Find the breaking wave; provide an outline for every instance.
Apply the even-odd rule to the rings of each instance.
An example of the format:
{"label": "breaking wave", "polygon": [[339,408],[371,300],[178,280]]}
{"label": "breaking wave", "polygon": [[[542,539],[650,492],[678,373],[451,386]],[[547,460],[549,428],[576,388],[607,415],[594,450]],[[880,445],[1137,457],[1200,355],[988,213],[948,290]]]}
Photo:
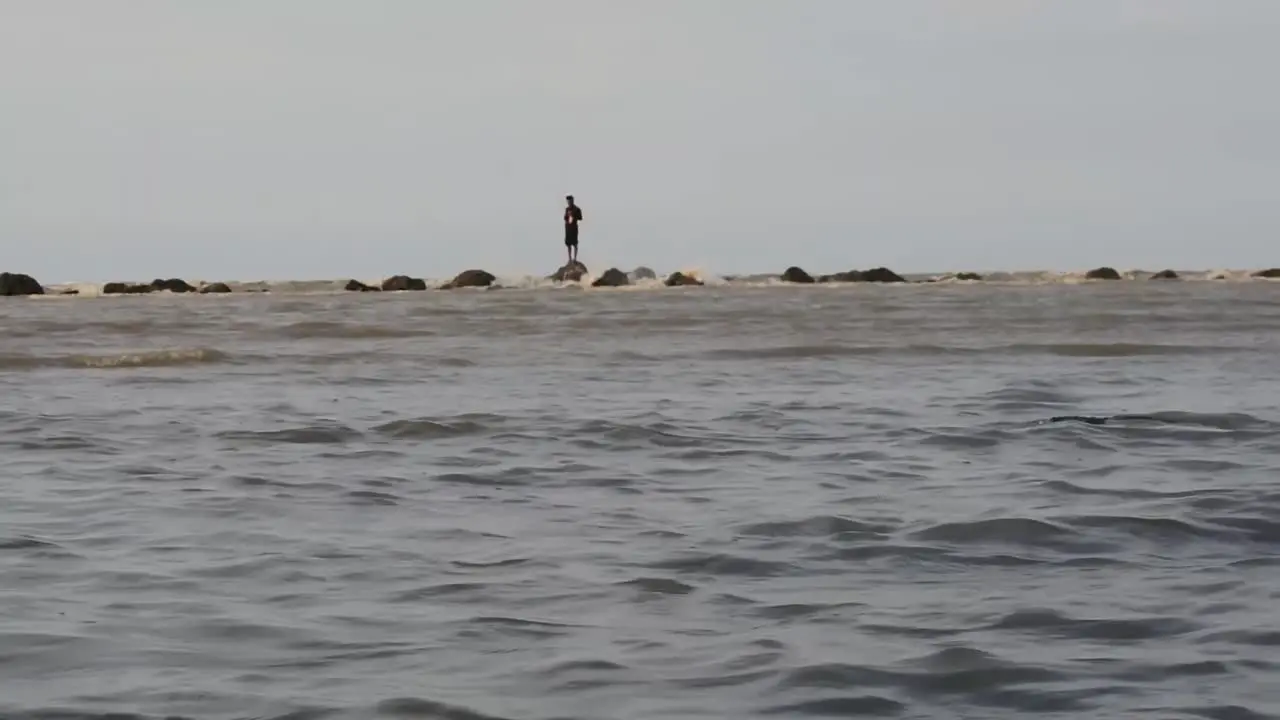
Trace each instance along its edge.
{"label": "breaking wave", "polygon": [[176,348],[132,352],[97,354],[75,354],[44,356],[13,354],[0,354],[0,371],[10,371],[56,369],[107,369],[158,368],[231,362],[231,355],[219,350],[206,348]]}

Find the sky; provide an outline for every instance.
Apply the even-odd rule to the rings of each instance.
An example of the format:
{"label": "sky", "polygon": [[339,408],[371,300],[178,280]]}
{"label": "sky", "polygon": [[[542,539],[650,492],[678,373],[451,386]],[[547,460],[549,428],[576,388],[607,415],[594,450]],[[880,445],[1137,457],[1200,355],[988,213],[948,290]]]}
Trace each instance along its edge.
{"label": "sky", "polygon": [[202,3],[165,0],[0,0],[0,268],[48,281],[377,277],[400,273],[436,278],[477,266],[498,274],[549,273],[563,262],[562,198],[573,193],[584,210],[580,256],[590,268],[774,272],[796,264],[816,272],[885,266],[904,271],[1122,268],[1247,268],[1280,265],[1280,105],[1273,72],[1280,66],[1280,3],[1273,0],[549,0],[222,0]]}

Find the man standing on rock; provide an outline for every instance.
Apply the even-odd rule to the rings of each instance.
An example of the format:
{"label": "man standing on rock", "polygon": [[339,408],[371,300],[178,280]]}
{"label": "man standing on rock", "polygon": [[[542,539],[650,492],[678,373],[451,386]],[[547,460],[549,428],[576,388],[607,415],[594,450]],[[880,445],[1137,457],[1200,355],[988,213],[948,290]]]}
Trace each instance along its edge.
{"label": "man standing on rock", "polygon": [[581,223],[583,215],[581,208],[576,205],[573,195],[566,196],[567,205],[564,212],[565,236],[565,243],[569,264],[577,263],[578,239],[579,222]]}

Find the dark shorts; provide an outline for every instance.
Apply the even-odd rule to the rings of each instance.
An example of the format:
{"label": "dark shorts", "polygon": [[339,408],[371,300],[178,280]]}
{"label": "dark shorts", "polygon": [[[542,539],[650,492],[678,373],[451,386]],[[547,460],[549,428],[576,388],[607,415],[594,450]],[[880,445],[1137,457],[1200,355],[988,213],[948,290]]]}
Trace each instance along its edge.
{"label": "dark shorts", "polygon": [[566,246],[574,246],[578,245],[578,225],[565,225],[565,239],[564,241]]}

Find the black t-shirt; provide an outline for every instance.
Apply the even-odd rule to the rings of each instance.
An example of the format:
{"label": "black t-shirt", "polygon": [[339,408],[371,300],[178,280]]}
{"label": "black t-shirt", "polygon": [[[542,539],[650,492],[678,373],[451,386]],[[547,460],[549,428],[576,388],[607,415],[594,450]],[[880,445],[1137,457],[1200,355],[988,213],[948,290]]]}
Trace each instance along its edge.
{"label": "black t-shirt", "polygon": [[576,227],[577,223],[581,221],[583,216],[581,208],[575,205],[574,206],[566,207],[564,214],[564,224]]}

